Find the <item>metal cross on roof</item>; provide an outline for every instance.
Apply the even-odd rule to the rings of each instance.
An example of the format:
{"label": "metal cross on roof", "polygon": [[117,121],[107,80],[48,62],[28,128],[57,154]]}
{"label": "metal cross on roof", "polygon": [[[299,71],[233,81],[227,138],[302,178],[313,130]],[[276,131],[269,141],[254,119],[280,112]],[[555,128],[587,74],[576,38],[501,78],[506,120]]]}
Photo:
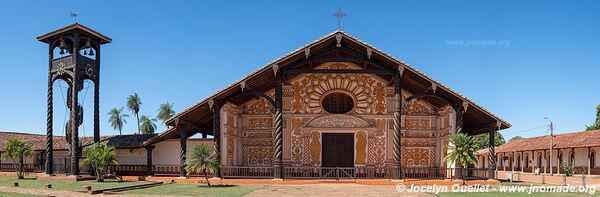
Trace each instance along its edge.
{"label": "metal cross on roof", "polygon": [[338,8],[337,12],[334,13],[333,16],[336,16],[338,21],[338,30],[341,30],[341,21],[343,17],[347,16],[346,14],[342,12],[341,8]]}

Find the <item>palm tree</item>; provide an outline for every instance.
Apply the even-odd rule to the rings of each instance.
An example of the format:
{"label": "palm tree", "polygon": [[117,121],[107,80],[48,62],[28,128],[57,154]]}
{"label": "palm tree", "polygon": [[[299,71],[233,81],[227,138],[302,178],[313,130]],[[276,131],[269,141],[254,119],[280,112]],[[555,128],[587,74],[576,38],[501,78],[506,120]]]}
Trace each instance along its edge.
{"label": "palm tree", "polygon": [[139,114],[140,107],[142,103],[137,93],[135,93],[133,94],[128,96],[127,101],[127,107],[136,117],[138,125],[138,133],[141,133],[140,126],[140,118],[138,112]]}
{"label": "palm tree", "polygon": [[96,143],[91,146],[87,148],[87,157],[81,161],[81,165],[91,165],[96,175],[96,179],[99,183],[104,181],[104,177],[111,166],[118,165],[118,161],[116,160],[115,151],[115,147],[104,144]]}
{"label": "palm tree", "polygon": [[163,123],[164,124],[166,125],[166,121],[170,118],[175,114],[175,111],[173,109],[173,104],[168,102],[165,103],[160,105],[158,112],[159,110],[159,112],[157,116],[157,119],[161,120]]}
{"label": "palm tree", "polygon": [[33,151],[32,150],[31,145],[17,139],[13,139],[9,141],[9,142],[6,146],[4,152],[4,157],[7,158],[14,159],[12,160],[19,164],[18,165],[15,170],[17,175],[18,179],[24,179],[24,157],[29,156],[30,156]]}
{"label": "palm tree", "polygon": [[[453,163],[458,162],[463,168],[467,167],[471,165],[475,165],[477,162],[476,158],[474,154],[475,150],[475,146],[473,142],[471,137],[463,133],[461,133],[450,136],[449,141],[454,145],[454,149],[444,157],[444,161]],[[463,184],[467,184],[466,183],[464,175],[465,170],[461,170],[463,177]]]}
{"label": "palm tree", "polygon": [[213,173],[217,171],[221,168],[221,164],[219,162],[219,155],[217,151],[215,151],[214,147],[209,145],[208,143],[203,143],[194,147],[188,155],[186,162],[186,166],[185,168],[188,176],[193,172],[199,172],[201,171],[204,175],[206,179],[208,186],[212,186],[211,185],[208,178],[208,173]]}
{"label": "palm tree", "polygon": [[119,135],[122,135],[122,131],[121,133],[123,126],[128,122],[124,119],[130,116],[127,116],[129,115],[123,113],[123,108],[117,109],[118,108],[114,108],[108,113],[110,116],[109,121],[108,121],[111,125],[113,129],[118,129],[119,133]]}
{"label": "palm tree", "polygon": [[140,117],[141,125],[141,133],[144,134],[153,134],[157,128],[155,123],[153,122],[156,122],[156,119],[152,119],[148,116],[143,115],[143,116]]}

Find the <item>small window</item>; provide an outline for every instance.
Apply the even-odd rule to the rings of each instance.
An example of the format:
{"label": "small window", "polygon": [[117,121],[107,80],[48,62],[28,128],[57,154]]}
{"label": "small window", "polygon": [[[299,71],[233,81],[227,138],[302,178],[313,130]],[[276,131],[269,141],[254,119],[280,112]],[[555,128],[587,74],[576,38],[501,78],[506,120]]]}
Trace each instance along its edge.
{"label": "small window", "polygon": [[342,114],[350,112],[354,107],[354,102],[352,97],[344,93],[335,92],[327,95],[322,99],[322,106],[324,110],[330,113],[338,114]]}

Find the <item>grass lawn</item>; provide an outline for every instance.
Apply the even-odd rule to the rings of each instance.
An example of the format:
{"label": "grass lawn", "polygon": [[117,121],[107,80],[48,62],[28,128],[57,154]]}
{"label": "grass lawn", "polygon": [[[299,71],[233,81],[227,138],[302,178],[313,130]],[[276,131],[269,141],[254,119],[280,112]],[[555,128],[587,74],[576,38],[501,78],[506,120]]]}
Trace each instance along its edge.
{"label": "grass lawn", "polygon": [[25,197],[34,196],[36,195],[26,194],[17,193],[7,192],[1,192],[0,190],[0,196],[3,197]]}
{"label": "grass lawn", "polygon": [[545,185],[540,183],[520,182],[516,182],[512,183],[503,183],[500,185],[494,186],[490,186],[490,192],[476,192],[472,193],[468,192],[446,192],[437,194],[436,196],[445,197],[461,197],[465,196],[490,197],[502,196],[519,197],[545,197],[549,196],[566,197],[571,197],[594,196],[600,196],[600,191],[596,191],[592,196],[588,193],[583,193],[551,192],[533,192],[530,194],[528,194],[528,189],[523,192],[500,192],[500,187],[503,186],[532,186],[530,185],[537,186],[555,186],[553,185]]}
{"label": "grass lawn", "polygon": [[213,187],[209,187],[203,184],[174,183],[169,183],[164,185],[143,189],[141,189],[126,191],[122,193],[128,194],[141,195],[174,195],[197,196],[214,196],[233,197],[242,196],[249,193],[254,191],[264,186],[259,185],[235,185],[231,186],[221,185],[213,185]]}
{"label": "grass lawn", "polygon": [[0,175],[0,186],[12,186],[12,182],[19,182],[19,187],[28,188],[35,188],[39,189],[44,187],[47,184],[52,184],[52,189],[60,190],[79,191],[84,190],[84,186],[92,186],[92,190],[109,188],[121,186],[126,186],[146,183],[148,182],[139,182],[125,181],[121,182],[109,180],[103,183],[92,181],[72,181],[50,180],[39,180],[31,179],[34,177],[25,177],[30,179],[22,180],[18,180],[16,176]]}

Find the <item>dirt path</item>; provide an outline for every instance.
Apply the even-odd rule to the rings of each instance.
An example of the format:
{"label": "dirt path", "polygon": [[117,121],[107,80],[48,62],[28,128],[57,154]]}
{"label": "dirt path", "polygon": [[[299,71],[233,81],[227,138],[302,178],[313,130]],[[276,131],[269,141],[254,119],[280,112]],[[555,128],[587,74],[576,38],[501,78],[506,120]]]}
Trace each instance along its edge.
{"label": "dirt path", "polygon": [[354,184],[315,184],[313,185],[271,185],[257,190],[247,195],[249,197],[259,197],[267,196],[265,197],[300,196],[328,196],[326,197],[339,196],[347,197],[356,196],[362,197],[369,196],[414,196],[418,197],[433,196],[425,193],[401,193],[395,190],[395,186],[373,186]]}
{"label": "dirt path", "polygon": [[61,190],[43,189],[24,188],[18,187],[8,187],[0,186],[0,191],[7,192],[12,192],[17,193],[28,194],[46,196],[64,196],[73,197],[78,196],[76,197],[83,196],[92,196],[90,195],[85,193]]}

